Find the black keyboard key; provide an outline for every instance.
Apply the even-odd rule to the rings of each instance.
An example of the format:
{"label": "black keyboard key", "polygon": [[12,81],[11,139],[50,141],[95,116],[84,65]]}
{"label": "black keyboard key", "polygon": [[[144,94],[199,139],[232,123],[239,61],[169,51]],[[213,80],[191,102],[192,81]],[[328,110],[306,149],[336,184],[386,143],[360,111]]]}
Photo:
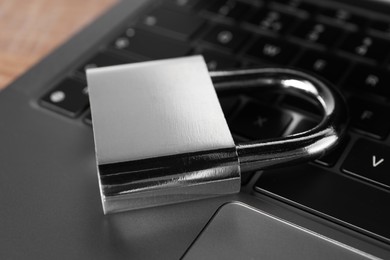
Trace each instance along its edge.
{"label": "black keyboard key", "polygon": [[219,97],[219,101],[221,105],[225,118],[229,118],[230,116],[239,105],[240,102],[238,98],[236,97],[228,96],[226,97]]}
{"label": "black keyboard key", "polygon": [[350,33],[341,44],[339,48],[344,51],[358,56],[366,58],[371,59],[377,62],[381,62],[385,60],[389,53],[390,42],[373,36],[369,36],[364,34],[354,33]]}
{"label": "black keyboard key", "polygon": [[219,0],[209,6],[208,10],[217,14],[237,20],[239,19],[250,10],[251,10],[252,6],[248,4],[233,0]]}
{"label": "black keyboard key", "polygon": [[291,34],[296,37],[312,43],[320,44],[325,46],[330,47],[342,36],[343,32],[341,29],[324,23],[318,22],[311,20],[306,20],[300,24]]}
{"label": "black keyboard key", "polygon": [[390,225],[388,224],[390,217],[390,211],[385,208],[390,200],[390,193],[371,186],[339,174],[333,173],[315,166],[305,165],[304,165],[264,172],[257,181],[256,186],[256,190],[292,204],[305,210],[329,219],[340,224],[377,238],[390,240]]}
{"label": "black keyboard key", "polygon": [[354,145],[348,155],[342,166],[343,171],[362,178],[385,186],[390,189],[390,147],[379,143],[373,142],[368,140],[360,139]]}
{"label": "black keyboard key", "polygon": [[337,23],[344,24],[348,23],[349,24],[353,24],[360,27],[366,25],[368,21],[366,18],[359,15],[353,13],[346,9],[340,8],[332,9],[334,8],[322,8],[320,14],[331,19],[335,22]]}
{"label": "black keyboard key", "polygon": [[221,47],[228,50],[234,51],[238,49],[245,41],[249,36],[249,34],[241,30],[240,30],[223,25],[217,25],[211,29],[204,37],[203,41],[213,45],[217,47]]}
{"label": "black keyboard key", "polygon": [[387,36],[390,36],[390,22],[386,21],[378,20],[374,21],[369,25],[369,27],[370,29],[381,33]]}
{"label": "black keyboard key", "polygon": [[309,130],[313,128],[319,123],[312,120],[307,119],[303,119],[298,122],[298,123],[290,134],[290,135],[302,133]]}
{"label": "black keyboard key", "polygon": [[153,59],[160,59],[178,57],[183,56],[189,53],[190,47],[186,45],[172,39],[166,37],[160,36],[147,32],[137,29],[129,28],[126,33],[119,37],[114,41],[112,45],[114,49],[115,49]]}
{"label": "black keyboard key", "polygon": [[177,11],[178,10],[187,12],[188,11],[192,11],[197,8],[199,4],[199,0],[168,0],[163,3],[165,3],[167,8],[170,8]]}
{"label": "black keyboard key", "polygon": [[201,52],[205,60],[209,70],[211,71],[215,70],[230,69],[237,67],[237,61],[234,59],[229,57],[229,56],[214,52],[212,51],[206,50]]}
{"label": "black keyboard key", "polygon": [[104,52],[103,52],[96,55],[76,70],[79,72],[84,74],[86,69],[91,68],[101,67],[117,65],[129,63],[134,62],[134,60],[132,60],[122,57],[114,56]]}
{"label": "black keyboard key", "polygon": [[204,20],[198,16],[189,13],[175,12],[170,10],[162,9],[157,9],[149,14],[143,19],[142,23],[145,28],[154,30],[159,33],[165,34],[168,36],[177,38],[181,40],[187,40],[201,27],[204,22]]}
{"label": "black keyboard key", "polygon": [[232,132],[243,137],[247,138],[251,140],[256,140],[280,137],[284,132],[292,120],[292,116],[286,112],[278,109],[263,105],[252,103],[248,103],[241,109],[233,120],[230,125]]}
{"label": "black keyboard key", "polygon": [[287,106],[296,110],[296,109],[307,114],[308,113],[321,116],[323,112],[321,111],[323,110],[320,105],[320,104],[314,102],[313,100],[300,97],[292,95],[287,95],[283,98],[282,103],[283,105]]}
{"label": "black keyboard key", "polygon": [[279,40],[263,37],[254,42],[254,43],[245,54],[253,58],[258,59],[272,63],[284,65],[290,64],[294,57],[299,53],[300,49],[298,46],[291,43],[285,42]]}
{"label": "black keyboard key", "polygon": [[389,133],[390,129],[390,121],[388,115],[389,107],[384,106],[361,100],[356,99],[352,99],[349,103],[351,116],[351,124],[356,128],[364,133],[369,135],[373,137],[382,139],[386,137]]}
{"label": "black keyboard key", "polygon": [[298,0],[274,0],[271,2],[276,3],[277,3],[283,6],[284,7],[290,8],[298,10],[301,10],[309,13],[312,14],[317,11],[318,7],[318,5],[312,4]]}
{"label": "black keyboard key", "polygon": [[300,68],[310,71],[334,83],[335,83],[343,76],[350,65],[348,61],[344,59],[327,53],[316,51],[306,51],[300,58],[295,65]]}
{"label": "black keyboard key", "polygon": [[351,91],[355,91],[357,90],[378,95],[386,97],[390,97],[390,71],[384,69],[380,69],[373,66],[357,65],[351,72],[348,76],[347,80],[345,82],[345,87]]}
{"label": "black keyboard key", "polygon": [[71,117],[75,117],[77,116],[88,107],[89,103],[87,88],[85,84],[75,80],[69,78],[59,83],[56,87],[52,89],[45,95],[44,95],[40,101],[41,105],[55,111]]}
{"label": "black keyboard key", "polygon": [[261,9],[247,20],[248,23],[255,26],[258,29],[269,31],[280,34],[282,34],[289,30],[298,20],[297,18],[291,15],[274,10],[265,9]]}

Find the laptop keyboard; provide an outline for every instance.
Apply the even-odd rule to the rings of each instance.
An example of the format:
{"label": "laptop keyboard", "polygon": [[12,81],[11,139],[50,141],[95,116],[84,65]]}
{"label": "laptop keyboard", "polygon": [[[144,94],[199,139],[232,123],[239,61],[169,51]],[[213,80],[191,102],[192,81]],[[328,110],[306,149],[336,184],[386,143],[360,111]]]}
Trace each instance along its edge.
{"label": "laptop keyboard", "polygon": [[[141,61],[176,57],[197,54],[203,54],[210,70],[218,70],[262,66],[288,66],[302,69],[324,78],[335,84],[345,96],[350,107],[351,125],[348,137],[331,153],[309,164],[294,167],[244,175],[242,179],[243,185],[251,185],[254,196],[267,195],[386,242],[390,243],[389,211],[385,208],[390,200],[390,179],[389,172],[390,148],[387,141],[390,130],[390,122],[388,118],[390,91],[389,50],[390,42],[390,22],[346,7],[332,7],[328,1],[324,7],[318,3],[295,0],[259,1],[256,5],[247,1],[222,0],[218,1],[194,0],[169,0],[151,10],[134,24],[126,27],[92,56],[75,67],[70,76],[51,88],[39,101],[43,107],[91,125],[91,115],[88,109],[88,95],[85,80],[85,69]],[[235,139],[241,141],[279,137],[304,131],[314,126],[320,118],[318,107],[310,102],[288,96],[264,93],[252,93],[250,97],[244,95],[234,96],[221,96],[220,101]]]}

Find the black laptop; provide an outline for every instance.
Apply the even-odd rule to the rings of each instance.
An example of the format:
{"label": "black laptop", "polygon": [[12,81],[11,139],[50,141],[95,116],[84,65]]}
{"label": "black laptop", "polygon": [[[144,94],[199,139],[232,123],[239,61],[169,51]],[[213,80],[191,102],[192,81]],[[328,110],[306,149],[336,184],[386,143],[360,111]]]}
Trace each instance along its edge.
{"label": "black laptop", "polygon": [[[294,244],[307,236],[291,236],[289,229],[279,228],[285,225],[351,251],[368,258],[390,258],[390,1],[346,0],[342,1],[256,0],[178,0],[156,1],[129,0],[120,2],[92,24],[35,66],[0,93],[0,259],[177,259],[189,256],[214,258],[213,241],[224,244],[223,250],[234,250],[240,254],[221,254],[225,256],[258,259],[265,255],[249,255],[239,251],[244,240],[263,252],[277,252],[286,257],[295,248],[279,242],[280,238],[289,237]],[[91,118],[85,72],[87,68],[108,66],[152,60],[188,56],[202,53],[210,70],[276,66],[298,68],[333,83],[345,96],[350,109],[351,124],[346,138],[334,151],[313,162],[280,169],[255,172],[243,175],[241,193],[234,195],[107,215],[103,214],[97,177]],[[281,137],[307,130],[314,126],[322,116],[316,104],[283,94],[258,93],[219,96],[225,116],[237,142]],[[324,259],[343,258],[343,254],[335,255],[321,247],[308,246],[298,250],[309,259],[319,252]],[[249,210],[267,220],[261,222],[240,216]],[[261,235],[261,223],[272,223],[277,227]],[[265,247],[260,235],[275,239],[274,247]],[[222,223],[231,223],[233,219],[246,225],[230,226]],[[228,202],[229,210],[222,210]],[[247,240],[232,239],[242,236]]]}

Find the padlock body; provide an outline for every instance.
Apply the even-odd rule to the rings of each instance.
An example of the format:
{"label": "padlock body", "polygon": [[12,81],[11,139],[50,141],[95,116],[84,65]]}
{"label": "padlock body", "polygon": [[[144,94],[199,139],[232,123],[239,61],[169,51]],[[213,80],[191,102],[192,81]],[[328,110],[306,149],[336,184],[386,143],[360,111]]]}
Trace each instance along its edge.
{"label": "padlock body", "polygon": [[235,144],[225,119],[203,58],[199,56],[140,63],[93,69],[87,71],[99,179],[104,212],[106,213],[173,203],[238,192],[240,187],[240,171]]}
{"label": "padlock body", "polygon": [[212,151],[183,154],[138,160],[122,163],[103,165],[98,167],[104,212],[108,213],[163,205],[200,199],[235,193],[239,191],[240,187],[240,181],[239,168],[237,165],[237,157],[235,149],[222,149]]}

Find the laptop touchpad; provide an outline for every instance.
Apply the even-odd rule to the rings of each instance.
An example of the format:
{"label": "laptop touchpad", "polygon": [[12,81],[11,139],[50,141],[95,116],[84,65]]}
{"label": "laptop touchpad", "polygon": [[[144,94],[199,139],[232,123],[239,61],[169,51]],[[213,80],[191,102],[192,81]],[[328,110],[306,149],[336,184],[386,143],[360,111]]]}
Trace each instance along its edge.
{"label": "laptop touchpad", "polygon": [[228,203],[221,207],[185,254],[183,259],[291,259],[378,259],[356,249],[303,228],[272,216],[241,203]]}

